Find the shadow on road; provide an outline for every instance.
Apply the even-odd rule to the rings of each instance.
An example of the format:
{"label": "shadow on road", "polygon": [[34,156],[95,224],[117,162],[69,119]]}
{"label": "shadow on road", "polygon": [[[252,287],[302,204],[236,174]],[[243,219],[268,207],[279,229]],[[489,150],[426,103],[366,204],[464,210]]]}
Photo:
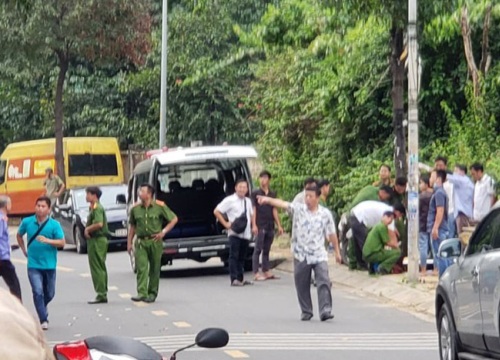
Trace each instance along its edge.
{"label": "shadow on road", "polygon": [[[195,277],[211,276],[220,275],[228,275],[228,269],[221,264],[201,264],[194,267],[186,268],[178,269],[180,268],[163,267],[161,273],[161,278],[172,278]],[[270,260],[270,265],[273,269],[279,265],[287,259],[284,258],[278,258]],[[251,271],[249,268],[247,272]]]}

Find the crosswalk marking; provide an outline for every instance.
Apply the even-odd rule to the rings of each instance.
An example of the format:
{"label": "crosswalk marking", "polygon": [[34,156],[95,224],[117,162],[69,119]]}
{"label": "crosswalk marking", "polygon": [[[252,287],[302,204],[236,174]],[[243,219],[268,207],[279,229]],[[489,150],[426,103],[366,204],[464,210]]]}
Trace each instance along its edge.
{"label": "crosswalk marking", "polygon": [[108,286],[108,291],[117,291],[118,289],[118,287],[116,286]]}
{"label": "crosswalk marking", "polygon": [[233,358],[249,358],[249,355],[241,351],[237,350],[227,350],[224,352]]}
{"label": "crosswalk marking", "polygon": [[[230,352],[234,354],[243,353],[247,351],[291,351],[295,350],[310,351],[328,351],[332,350],[349,351],[436,351],[438,347],[437,333],[432,332],[427,333],[252,333],[248,334],[236,333],[230,334],[228,345],[222,349],[230,356]],[[163,354],[170,354],[176,350],[194,342],[196,334],[144,337],[137,337],[136,339],[143,342]],[[204,349],[194,348],[188,351],[204,351]],[[185,322],[177,322],[173,325],[179,324]]]}
{"label": "crosswalk marking", "polygon": [[120,292],[119,297],[125,299],[130,299],[132,297],[131,294],[127,293],[121,293]]}

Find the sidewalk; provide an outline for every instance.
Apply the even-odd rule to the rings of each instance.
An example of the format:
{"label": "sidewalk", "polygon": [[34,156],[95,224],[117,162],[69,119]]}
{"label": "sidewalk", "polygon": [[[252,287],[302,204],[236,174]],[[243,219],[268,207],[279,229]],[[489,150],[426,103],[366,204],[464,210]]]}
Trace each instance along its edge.
{"label": "sidewalk", "polygon": [[[329,272],[333,283],[354,289],[369,297],[375,297],[386,302],[392,303],[396,306],[404,308],[434,317],[435,313],[434,303],[435,299],[435,289],[438,280],[436,276],[428,275],[425,279],[425,283],[409,284],[406,280],[406,274],[388,275],[382,276],[374,275],[370,275],[366,272],[348,270],[347,266],[336,264],[333,256],[330,256],[329,263]],[[277,265],[276,269],[282,271],[289,272],[293,272],[293,259],[289,249],[285,249],[274,247],[271,251],[271,257]]]}

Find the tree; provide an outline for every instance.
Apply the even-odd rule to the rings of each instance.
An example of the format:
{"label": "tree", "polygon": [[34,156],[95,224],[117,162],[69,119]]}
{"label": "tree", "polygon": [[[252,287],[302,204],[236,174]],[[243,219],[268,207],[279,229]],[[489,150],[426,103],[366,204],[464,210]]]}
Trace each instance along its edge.
{"label": "tree", "polygon": [[35,0],[25,3],[29,5],[29,11],[20,13],[17,8],[5,3],[0,7],[0,45],[3,49],[2,60],[11,64],[19,62],[18,67],[28,64],[35,67],[39,64],[57,67],[58,71],[54,96],[54,109],[56,148],[57,173],[64,178],[63,137],[64,133],[63,120],[63,97],[65,80],[69,67],[82,60],[97,63],[106,63],[119,62],[137,65],[142,63],[145,55],[149,52],[151,20],[148,0],[110,0],[106,1],[88,0]]}

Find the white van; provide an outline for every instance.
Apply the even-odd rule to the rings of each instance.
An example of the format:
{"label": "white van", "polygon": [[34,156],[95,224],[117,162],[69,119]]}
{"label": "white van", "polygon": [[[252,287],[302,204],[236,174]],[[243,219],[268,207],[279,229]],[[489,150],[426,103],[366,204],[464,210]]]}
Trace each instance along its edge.
{"label": "white van", "polygon": [[[128,193],[129,208],[138,201],[138,189],[141,184],[148,183],[154,187],[156,199],[165,202],[178,217],[179,221],[173,230],[167,234],[164,240],[164,252],[162,258],[162,265],[171,264],[174,259],[190,259],[200,262],[204,262],[213,257],[220,257],[227,267],[229,252],[229,244],[226,230],[217,222],[213,212],[218,203],[225,197],[234,193],[235,181],[240,178],[247,179],[249,186],[249,191],[252,192],[252,181],[247,160],[257,158],[257,151],[251,146],[202,146],[202,147],[169,149],[161,151],[151,151],[152,157],[137,164],[130,179]],[[253,241],[250,245],[245,267],[251,268],[251,258],[254,246]],[[131,257],[132,266],[135,271],[134,255],[132,252]]]}

